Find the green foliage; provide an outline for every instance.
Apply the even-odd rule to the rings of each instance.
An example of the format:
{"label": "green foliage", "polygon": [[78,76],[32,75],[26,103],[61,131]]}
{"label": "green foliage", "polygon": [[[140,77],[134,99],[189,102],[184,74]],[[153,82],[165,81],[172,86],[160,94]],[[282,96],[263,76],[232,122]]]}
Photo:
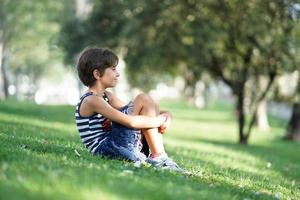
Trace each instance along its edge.
{"label": "green foliage", "polygon": [[[178,67],[181,62],[185,63],[189,59],[187,56],[187,49],[183,48],[182,43],[182,39],[183,35],[186,31],[184,25],[180,23],[182,21],[180,16],[178,15],[184,8],[170,1],[162,1],[158,2],[154,0],[152,1],[140,1],[134,5],[135,9],[132,9],[130,13],[131,18],[128,20],[128,24],[131,28],[127,28],[125,34],[126,41],[124,45],[128,49],[125,59],[127,66],[127,71],[130,77],[130,81],[131,85],[139,86],[143,85],[149,88],[153,87],[154,84],[164,79],[164,75],[168,74],[173,76],[179,73]],[[140,77],[142,73],[144,76]]]}
{"label": "green foliage", "polygon": [[299,180],[300,182],[299,144],[283,142],[279,133],[283,132],[281,122],[274,121],[272,132],[260,132],[255,130],[251,146],[242,146],[234,143],[236,129],[231,106],[217,105],[201,111],[180,102],[164,101],[161,107],[172,111],[174,116],[174,124],[165,136],[166,148],[170,155],[182,166],[192,172],[191,176],[184,175],[146,168],[136,168],[130,163],[124,161],[110,160],[97,156],[90,155],[81,143],[74,122],[74,108],[69,106],[38,106],[33,104],[10,102],[0,102],[0,199],[120,199],[240,199],[299,199],[300,195]]}
{"label": "green foliage", "polygon": [[85,30],[80,23],[80,21],[76,18],[71,18],[64,22],[63,25],[60,36],[59,35],[58,41],[59,47],[63,50],[64,54],[64,60],[65,64],[72,65],[76,64],[75,63],[75,57],[86,45],[85,46],[86,42],[85,43],[86,37],[86,32]]}
{"label": "green foliage", "polygon": [[88,46],[92,46],[107,47],[114,49],[119,47],[119,43],[123,38],[121,37],[122,29],[125,24],[125,19],[121,12],[125,7],[125,2],[120,0],[106,1],[95,1],[88,2],[92,4],[92,9],[90,14],[85,18],[76,15],[76,9],[73,4],[73,11],[70,18],[63,23],[62,33],[59,39],[60,45],[65,52],[65,63],[73,65],[76,57],[82,49]]}
{"label": "green foliage", "polygon": [[[182,56],[181,49],[177,41],[177,35],[172,31],[175,25],[179,28],[179,24],[174,24],[174,20],[165,21],[166,17],[169,17],[172,11],[169,8],[176,10],[181,7],[176,6],[172,7],[172,3],[167,1],[160,2],[156,1],[124,1],[117,0],[104,2],[94,1],[92,3],[93,8],[90,14],[87,18],[82,20],[75,18],[64,26],[65,35],[61,35],[64,42],[60,43],[68,53],[66,57],[66,61],[72,61],[77,54],[86,46],[92,45],[105,46],[113,49],[118,52],[125,53],[125,57],[127,65],[127,71],[129,75],[129,81],[134,86],[139,85],[145,89],[150,87],[164,76],[163,71],[173,75],[176,71],[176,68],[168,67],[177,65],[178,61],[176,57]],[[74,44],[72,37],[82,41],[80,44]],[[152,78],[157,75],[157,80]],[[139,77],[143,74],[144,78]]]}
{"label": "green foliage", "polygon": [[0,28],[3,35],[0,34],[0,41],[4,46],[5,59],[9,67],[8,70],[13,75],[27,75],[31,80],[35,81],[41,77],[53,64],[59,62],[62,56],[60,54],[62,53],[54,42],[60,30],[60,26],[58,21],[68,11],[66,4],[72,0],[62,2],[58,1],[31,1],[3,0],[1,7],[1,18],[3,26]]}
{"label": "green foliage", "polygon": [[[162,73],[174,75],[182,74],[184,70],[192,71],[194,84],[200,77],[204,69],[219,77],[235,82],[240,82],[245,76],[245,71],[255,74],[269,74],[270,72],[291,67],[295,68],[295,52],[291,51],[291,44],[293,40],[291,36],[294,27],[299,22],[292,19],[294,1],[263,1],[253,0],[242,2],[233,0],[221,1],[189,1],[183,0],[171,1],[167,0],[159,1],[155,0],[145,1],[127,1],[115,0],[107,2],[92,1],[91,4],[93,8],[88,18],[80,22],[80,30],[75,26],[75,22],[66,25],[66,40],[69,54],[68,58],[74,57],[84,46],[92,44],[102,46],[107,46],[116,50],[126,48],[125,59],[128,65],[127,71],[129,75],[129,80],[132,85],[149,86],[157,81],[151,78],[156,76],[160,79]],[[67,42],[69,34],[72,39],[79,39],[83,43],[75,44],[71,39]],[[143,73],[150,81],[139,77]],[[183,64],[188,68],[180,68]]]}

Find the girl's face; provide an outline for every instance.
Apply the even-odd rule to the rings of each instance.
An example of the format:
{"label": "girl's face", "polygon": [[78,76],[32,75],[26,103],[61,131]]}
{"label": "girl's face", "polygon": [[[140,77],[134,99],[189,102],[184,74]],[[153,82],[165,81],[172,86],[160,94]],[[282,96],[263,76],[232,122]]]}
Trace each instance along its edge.
{"label": "girl's face", "polygon": [[104,72],[102,77],[100,79],[101,85],[102,83],[104,87],[107,88],[116,86],[118,79],[118,78],[120,75],[116,69],[116,66],[114,66],[112,67],[106,68]]}

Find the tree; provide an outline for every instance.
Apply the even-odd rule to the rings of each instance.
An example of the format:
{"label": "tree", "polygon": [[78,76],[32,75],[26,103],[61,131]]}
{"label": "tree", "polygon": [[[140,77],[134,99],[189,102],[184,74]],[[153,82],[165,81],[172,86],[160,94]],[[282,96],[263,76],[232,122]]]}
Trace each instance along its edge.
{"label": "tree", "polygon": [[290,119],[287,127],[286,134],[285,138],[289,140],[295,140],[300,141],[300,77],[298,77],[298,82],[297,87],[295,93],[295,100],[292,107],[292,115]]}
{"label": "tree", "polygon": [[3,94],[1,95],[0,96],[4,95],[5,99],[8,95],[8,87],[7,68],[7,64],[6,57],[7,53],[6,48],[10,40],[10,34],[7,26],[8,22],[7,22],[9,18],[8,19],[7,14],[10,11],[12,6],[11,6],[9,1],[8,0],[4,0],[0,2],[0,66],[1,72],[0,70],[1,75],[1,79],[2,81],[0,83],[2,82],[3,86],[2,85],[3,90]]}
{"label": "tree", "polygon": [[[257,106],[265,97],[271,87],[278,72],[286,65],[291,65],[293,55],[289,48],[291,40],[291,32],[294,26],[290,10],[293,2],[283,0],[274,2],[268,1],[259,1],[255,0],[243,2],[233,0],[223,1],[195,2],[182,0],[170,3],[166,0],[157,6],[153,1],[147,2],[147,8],[141,7],[141,13],[134,15],[136,21],[131,36],[139,42],[128,45],[135,51],[128,53],[127,58],[133,77],[139,77],[140,71],[151,68],[161,72],[164,66],[176,66],[171,68],[177,70],[182,62],[187,73],[186,80],[190,85],[195,85],[205,67],[213,76],[221,78],[230,87],[237,98],[236,109],[239,125],[239,142],[246,145],[256,118]],[[255,91],[249,121],[245,109],[245,86],[248,81],[262,75],[269,77],[265,88]]]}
{"label": "tree", "polygon": [[[298,77],[297,86],[295,90],[294,94],[292,98],[293,105],[292,108],[292,115],[289,121],[287,126],[285,139],[291,140],[295,140],[300,141],[300,74],[299,76],[300,71],[299,69],[300,61],[299,57],[295,57],[293,65],[288,66],[286,70],[293,72],[293,71],[297,71],[298,73]],[[291,48],[293,52],[297,55],[299,55],[300,33],[300,26],[299,22],[300,14],[300,4],[295,4],[292,11],[293,11],[293,17],[297,25],[293,32],[293,44]]]}
{"label": "tree", "polygon": [[[223,9],[223,12],[217,14],[215,20],[217,28],[221,34],[215,39],[223,45],[218,46],[222,49],[211,48],[211,63],[210,68],[211,73],[219,77],[230,86],[237,99],[236,108],[239,125],[239,142],[243,144],[247,143],[256,118],[255,114],[257,110],[257,106],[260,101],[264,99],[267,93],[271,87],[280,68],[284,65],[289,64],[289,58],[293,56],[290,52],[289,47],[289,43],[291,39],[291,31],[294,25],[290,12],[291,2],[285,1],[278,1],[274,2],[264,1],[248,1],[243,3],[235,1],[229,1],[220,3],[213,3],[209,5],[210,11],[214,12]],[[256,75],[266,75],[270,78],[265,89],[259,93],[257,91],[253,106],[250,117],[250,121],[246,119],[246,114],[244,110],[245,86],[246,82],[252,77],[258,76]]]}
{"label": "tree", "polygon": [[[131,85],[138,86],[146,90],[152,88],[154,84],[162,80],[169,80],[174,77],[181,76],[185,79],[185,90],[182,92],[186,99],[190,99],[192,103],[195,97],[199,92],[196,91],[196,84],[201,78],[204,67],[202,60],[198,58],[202,55],[198,48],[202,48],[206,35],[209,34],[206,30],[199,30],[199,27],[204,23],[204,20],[195,21],[195,16],[199,16],[199,11],[196,7],[196,2],[190,1],[160,1],[153,0],[149,1],[141,1],[131,4],[132,7],[126,11],[128,18],[126,28],[123,35],[125,39],[124,45],[128,51],[125,58],[128,65],[127,69]],[[198,28],[193,28],[198,25]]]}
{"label": "tree", "polygon": [[59,31],[59,26],[57,22],[63,13],[62,10],[66,8],[65,13],[68,9],[64,6],[67,1],[63,3],[57,1],[53,2],[43,1],[38,1],[36,2],[28,1],[4,0],[0,2],[0,14],[1,18],[0,27],[0,61],[1,59],[0,66],[2,73],[2,79],[4,95],[6,98],[8,95],[8,85],[10,84],[8,78],[8,72],[12,75],[25,74],[30,76],[36,80],[39,77],[47,70],[47,66],[59,58],[59,53],[55,54],[51,54],[50,52],[54,45],[51,41]]}
{"label": "tree", "polygon": [[[120,0],[104,1],[98,1],[94,0],[89,2],[90,10],[85,17],[81,17],[76,14],[76,9],[73,5],[73,11],[70,18],[67,19],[63,24],[62,33],[59,40],[60,45],[65,53],[65,63],[73,65],[76,57],[84,47],[89,46],[95,46],[108,47],[112,49],[116,49],[120,47],[119,42],[123,39],[120,35],[122,32],[123,26],[125,26],[123,12],[125,9],[125,5],[124,1]],[[79,41],[81,42],[74,42]]]}
{"label": "tree", "polygon": [[[230,87],[237,98],[236,109],[239,125],[239,142],[243,144],[247,143],[256,118],[257,106],[265,97],[271,87],[278,72],[286,65],[291,65],[293,54],[290,50],[291,34],[295,23],[292,19],[290,10],[293,2],[284,0],[275,2],[254,0],[245,2],[233,1],[219,1],[199,2],[189,1],[163,2],[159,5],[153,5],[147,1],[147,8],[142,7],[142,12],[137,15],[133,37],[138,39],[133,53],[129,53],[127,60],[135,69],[130,71],[135,73],[141,70],[140,66],[144,66],[143,70],[151,68],[158,69],[165,64],[168,66],[184,64],[192,76],[186,77],[187,81],[192,85],[197,81],[204,66],[213,76],[221,78]],[[249,120],[245,111],[245,86],[248,81],[262,75],[269,77],[265,88],[255,93]],[[173,15],[162,15],[167,12]],[[146,17],[152,13],[151,18]],[[158,27],[160,23],[163,28]]]}
{"label": "tree", "polygon": [[[243,144],[247,143],[256,118],[257,104],[263,100],[270,89],[278,72],[291,64],[295,55],[290,49],[291,35],[295,22],[292,18],[291,8],[294,2],[285,0],[271,1],[265,1],[251,0],[243,2],[235,0],[229,0],[219,1],[215,0],[199,2],[186,0],[166,1],[159,1],[155,0],[129,1],[114,0],[107,2],[101,2],[95,1],[90,15],[83,24],[86,35],[82,43],[87,44],[93,43],[115,48],[125,48],[127,52],[125,59],[128,65],[129,80],[132,85],[141,85],[147,87],[165,74],[173,75],[186,74],[186,82],[193,87],[200,78],[203,71],[208,71],[212,76],[222,79],[232,90],[237,99],[236,106],[236,111],[239,124],[239,142]],[[245,103],[245,86],[248,81],[262,75],[269,78],[265,88],[256,92],[254,96],[249,121],[248,116],[244,109]]]}

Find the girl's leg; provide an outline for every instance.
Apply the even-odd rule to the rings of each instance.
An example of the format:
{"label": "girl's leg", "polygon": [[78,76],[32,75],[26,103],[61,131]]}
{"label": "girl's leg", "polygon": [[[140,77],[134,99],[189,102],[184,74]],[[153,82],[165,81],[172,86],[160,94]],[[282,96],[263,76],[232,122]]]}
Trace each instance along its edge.
{"label": "girl's leg", "polygon": [[[144,94],[140,94],[135,98],[134,103],[133,111],[133,115],[159,116],[159,107],[155,102],[150,96]],[[149,146],[152,155],[158,155],[165,152],[163,144],[163,140],[162,136],[163,135],[158,132],[158,128],[151,128],[147,129],[142,129],[142,132]]]}
{"label": "girl's leg", "polygon": [[[179,167],[175,162],[171,160],[165,152],[163,144],[162,134],[158,133],[158,128],[153,128],[151,129],[142,129],[142,132],[146,139],[151,151],[151,157],[148,158],[147,161],[149,163],[153,166],[156,167],[169,170],[174,171],[184,172],[184,170]],[[142,95],[138,95],[134,101],[133,112],[133,114],[138,115],[156,116],[159,115],[159,108],[152,98],[144,94],[140,94]]]}
{"label": "girl's leg", "polygon": [[149,146],[147,142],[145,137],[143,136],[141,139],[142,147],[141,152],[148,157],[150,155],[150,151]]}

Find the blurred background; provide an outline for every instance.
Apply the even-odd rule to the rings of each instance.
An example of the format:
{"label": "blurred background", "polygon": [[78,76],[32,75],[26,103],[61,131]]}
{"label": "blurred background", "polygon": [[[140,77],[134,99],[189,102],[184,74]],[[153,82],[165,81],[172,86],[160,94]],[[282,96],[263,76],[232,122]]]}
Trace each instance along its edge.
{"label": "blurred background", "polygon": [[300,77],[299,72],[300,28],[299,24],[300,12],[300,2],[296,0],[261,1],[257,0],[240,1],[234,0],[221,1],[217,0],[204,1],[198,0],[112,0],[108,1],[88,0],[66,0],[62,1],[32,0],[0,0],[0,100],[19,101],[29,101],[38,104],[76,104],[79,97],[85,89],[77,77],[75,65],[78,54],[87,46],[107,47],[113,50],[120,58],[119,69],[121,76],[119,83],[113,92],[122,99],[127,101],[141,91],[147,92],[156,99],[180,99],[200,109],[216,102],[233,105],[238,125],[239,142],[246,144],[253,126],[266,130],[270,129],[268,114],[274,115],[287,122],[285,139],[300,140]]}

